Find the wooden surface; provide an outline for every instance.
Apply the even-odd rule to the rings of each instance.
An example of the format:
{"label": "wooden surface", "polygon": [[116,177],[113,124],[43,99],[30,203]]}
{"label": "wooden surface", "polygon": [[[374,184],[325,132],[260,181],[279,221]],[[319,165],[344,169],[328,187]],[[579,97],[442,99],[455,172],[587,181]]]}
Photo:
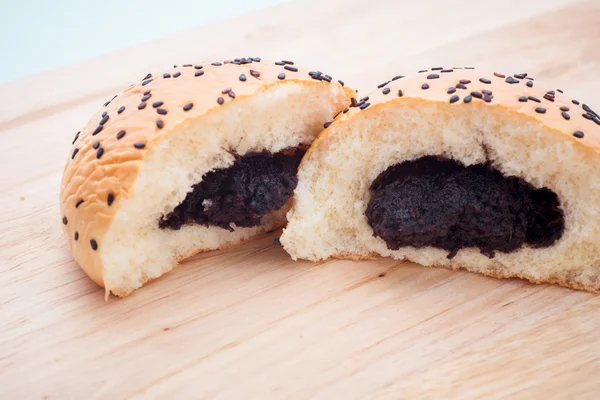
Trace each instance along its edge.
{"label": "wooden surface", "polygon": [[200,255],[126,299],[104,301],[104,294],[73,262],[62,239],[57,201],[60,177],[72,137],[102,103],[153,68],[214,58],[256,56],[291,60],[339,76],[362,92],[395,75],[433,66],[473,65],[503,72],[529,72],[539,84],[562,89],[596,108],[600,107],[600,4],[597,0],[495,1],[465,0],[432,0],[424,3],[405,0],[295,0],[275,7],[99,58],[83,64],[1,86],[0,143],[2,154],[0,197],[0,399],[207,398],[320,398],[324,399],[385,398],[522,398],[597,399],[600,394],[600,296],[545,285],[535,286],[519,280],[500,280],[386,260],[358,262],[330,261],[317,264],[291,262],[280,247],[272,245],[276,233],[231,250]]}

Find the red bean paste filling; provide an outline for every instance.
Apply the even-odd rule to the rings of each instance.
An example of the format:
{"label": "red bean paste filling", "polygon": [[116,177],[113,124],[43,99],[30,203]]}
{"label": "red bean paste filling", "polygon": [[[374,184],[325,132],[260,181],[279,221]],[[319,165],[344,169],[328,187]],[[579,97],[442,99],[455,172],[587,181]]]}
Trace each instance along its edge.
{"label": "red bean paste filling", "polygon": [[232,223],[239,227],[251,227],[259,225],[261,218],[268,213],[279,209],[286,204],[297,184],[296,172],[305,150],[297,148],[283,151],[278,153],[262,152],[249,153],[243,156],[236,156],[236,161],[231,167],[208,172],[199,183],[195,184],[182,202],[173,211],[159,220],[159,228],[179,230],[184,224],[199,224],[207,226],[217,226],[233,232]]}
{"label": "red bean paste filling", "polygon": [[551,246],[564,233],[564,217],[557,195],[547,188],[537,189],[520,178],[504,176],[488,164],[481,164],[466,167],[452,160],[428,156],[392,166],[379,175],[370,188],[372,196],[365,213],[374,234],[385,241],[389,249],[396,250],[404,246],[419,248],[429,246],[449,251],[448,258],[453,258],[461,248],[478,247],[482,253],[492,259],[497,251],[508,253],[527,245],[535,248]]}

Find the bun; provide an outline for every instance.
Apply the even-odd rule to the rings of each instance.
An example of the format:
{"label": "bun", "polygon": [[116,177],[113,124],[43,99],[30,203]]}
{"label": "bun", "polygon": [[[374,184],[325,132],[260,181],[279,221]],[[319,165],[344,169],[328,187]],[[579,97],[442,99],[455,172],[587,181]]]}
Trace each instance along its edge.
{"label": "bun", "polygon": [[321,260],[331,257],[355,259],[383,256],[409,260],[424,265],[466,270],[500,278],[519,277],[538,283],[555,283],[572,288],[593,291],[600,291],[600,180],[600,116],[588,106],[570,98],[560,90],[547,90],[526,74],[503,74],[463,68],[437,68],[407,77],[398,77],[383,83],[375,91],[359,101],[353,98],[351,107],[337,117],[313,144],[299,168],[293,208],[288,213],[288,222],[280,241],[294,259]]}
{"label": "bun", "polygon": [[[116,295],[125,296],[148,281],[168,272],[180,261],[196,253],[231,246],[284,224],[288,204],[284,204],[296,183],[295,172],[298,160],[328,119],[346,106],[353,91],[324,73],[298,68],[288,61],[277,62],[248,58],[229,61],[185,65],[150,74],[104,104],[75,137],[63,174],[60,193],[60,206],[63,230],[74,259],[95,282]],[[235,214],[241,201],[249,206],[243,215]]]}

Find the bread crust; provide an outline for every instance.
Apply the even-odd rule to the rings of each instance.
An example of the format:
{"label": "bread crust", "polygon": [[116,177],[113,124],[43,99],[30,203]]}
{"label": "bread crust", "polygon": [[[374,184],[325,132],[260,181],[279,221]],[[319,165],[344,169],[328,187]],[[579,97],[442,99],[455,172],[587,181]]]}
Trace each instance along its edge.
{"label": "bread crust", "polygon": [[[100,252],[104,238],[121,203],[133,190],[138,174],[148,152],[160,145],[161,141],[183,124],[196,120],[240,98],[245,98],[270,89],[277,85],[292,83],[308,86],[313,85],[344,85],[331,77],[296,66],[292,63],[242,58],[241,62],[225,60],[178,66],[149,74],[104,104],[90,119],[76,136],[68,153],[68,158],[63,171],[59,198],[63,232],[70,250],[75,260],[95,283],[104,287],[103,268]],[[355,92],[346,86],[344,90],[348,97]]]}

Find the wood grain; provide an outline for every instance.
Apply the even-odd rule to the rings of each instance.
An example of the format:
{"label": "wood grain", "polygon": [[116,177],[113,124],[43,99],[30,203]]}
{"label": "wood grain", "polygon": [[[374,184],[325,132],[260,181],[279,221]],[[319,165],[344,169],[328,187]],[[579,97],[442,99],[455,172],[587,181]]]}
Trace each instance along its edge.
{"label": "wood grain", "polygon": [[364,262],[332,261],[315,264],[291,261],[281,248],[272,244],[277,232],[232,250],[199,255],[126,299],[104,301],[103,292],[73,263],[61,234],[57,201],[60,177],[72,137],[98,107],[127,84],[164,65],[233,56],[255,56],[292,59],[339,76],[362,93],[390,77],[437,65],[473,65],[501,71],[530,72],[539,84],[562,89],[598,108],[600,104],[600,51],[600,3],[594,0],[503,1],[435,0],[419,5],[407,0],[295,0],[219,24],[200,28],[66,68],[3,85],[0,112],[0,146],[3,150],[0,203],[0,398],[346,398],[578,398],[597,399],[600,386],[599,296],[546,285],[532,285],[519,280],[498,280],[384,259]]}

